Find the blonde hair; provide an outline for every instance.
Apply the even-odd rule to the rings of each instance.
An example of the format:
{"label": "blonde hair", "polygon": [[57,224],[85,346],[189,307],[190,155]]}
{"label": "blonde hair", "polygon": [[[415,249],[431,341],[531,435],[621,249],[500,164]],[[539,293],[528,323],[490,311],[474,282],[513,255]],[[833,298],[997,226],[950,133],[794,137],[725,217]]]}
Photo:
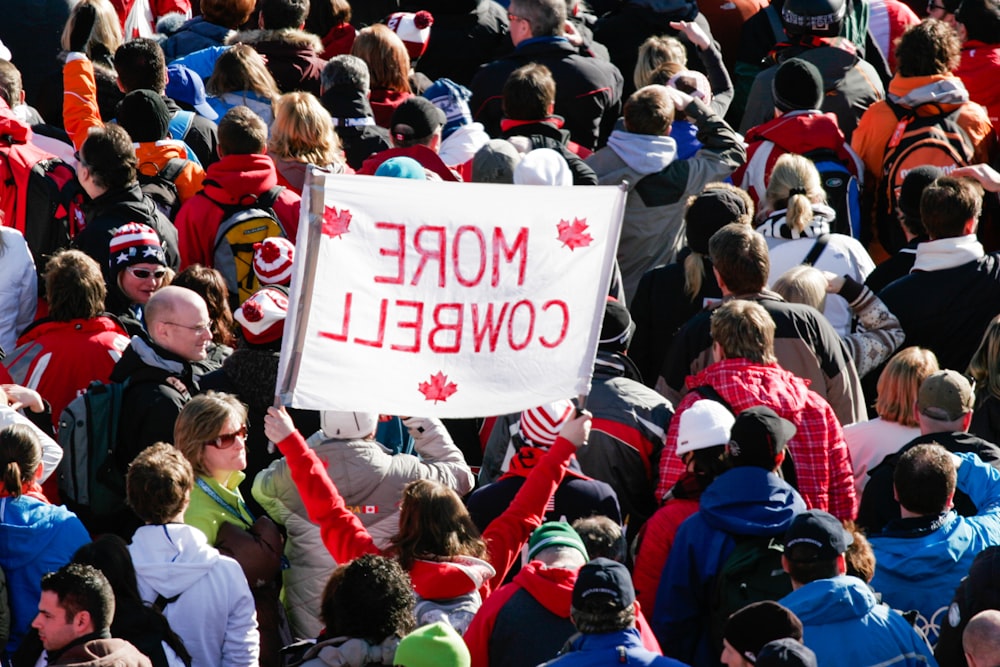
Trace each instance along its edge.
{"label": "blonde hair", "polygon": [[938,359],[929,349],[912,346],[900,351],[890,360],[878,378],[877,389],[876,411],[881,419],[912,427],[918,426],[914,413],[914,406],[920,386],[927,377],[939,370]]}
{"label": "blonde hair", "polygon": [[757,302],[735,299],[725,303],[712,313],[710,321],[710,328],[712,340],[721,346],[726,358],[742,358],[758,364],[775,364],[774,339],[776,326],[770,314]]}
{"label": "blonde hair", "polygon": [[1000,314],[991,320],[976,351],[973,356],[968,366],[967,373],[979,386],[979,390],[987,392],[996,398],[1000,398]]}
{"label": "blonde hair", "polygon": [[402,40],[393,30],[382,24],[375,24],[359,31],[352,48],[351,54],[365,61],[370,72],[371,88],[381,88],[401,92],[412,92],[409,83],[409,75],[411,64],[409,55]]}
{"label": "blonde hair", "polygon": [[291,92],[281,96],[274,105],[275,117],[271,130],[269,145],[270,152],[280,158],[322,166],[343,163],[341,144],[328,113],[315,96],[307,92]]}
{"label": "blonde hair", "polygon": [[772,170],[765,194],[768,209],[772,211],[778,209],[783,202],[786,209],[786,219],[788,226],[800,233],[813,219],[812,204],[826,204],[826,195],[821,183],[820,176],[813,162],[800,155],[787,153],[779,157]]}
{"label": "blonde hair", "polygon": [[232,419],[243,425],[247,420],[247,407],[235,395],[219,392],[209,391],[191,399],[180,412],[174,426],[174,445],[191,464],[195,474],[202,475],[212,474],[204,466],[204,451],[206,446],[221,434],[228,421]]}
{"label": "blonde hair", "polygon": [[777,278],[770,288],[779,294],[788,302],[808,305],[822,312],[825,306],[827,281],[822,272],[812,266],[798,265],[793,267]]}
{"label": "blonde hair", "polygon": [[639,47],[636,65],[633,72],[633,79],[637,90],[653,83],[652,78],[654,72],[663,65],[667,63],[676,63],[682,66],[686,66],[687,58],[686,50],[682,43],[675,38],[667,36],[651,36]]}
{"label": "blonde hair", "polygon": [[71,12],[65,24],[61,37],[61,47],[65,52],[70,50],[70,36],[75,24],[77,16],[82,6],[89,5],[95,8],[96,15],[94,26],[85,48],[88,57],[94,60],[98,60],[93,51],[94,47],[100,45],[112,56],[123,42],[122,28],[116,10],[108,0],[81,0]]}
{"label": "blonde hair", "polygon": [[250,91],[272,102],[278,99],[280,92],[273,76],[267,68],[264,58],[252,47],[239,42],[222,53],[216,61],[213,72],[205,83],[206,92],[217,97],[226,93]]}

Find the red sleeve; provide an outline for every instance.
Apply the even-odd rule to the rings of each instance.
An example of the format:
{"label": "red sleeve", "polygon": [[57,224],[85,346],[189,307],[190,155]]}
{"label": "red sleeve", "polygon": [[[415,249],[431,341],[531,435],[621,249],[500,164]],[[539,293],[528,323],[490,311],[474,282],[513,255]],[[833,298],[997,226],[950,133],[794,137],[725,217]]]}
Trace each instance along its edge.
{"label": "red sleeve", "polygon": [[484,602],[473,618],[463,636],[471,655],[471,667],[489,667],[489,645],[498,612],[506,603],[521,587],[516,584],[509,584],[500,588]]}
{"label": "red sleeve", "polygon": [[294,243],[297,239],[297,232],[299,224],[301,197],[293,191],[287,188],[279,195],[274,207],[275,212],[283,226],[289,239]]}
{"label": "red sleeve", "polygon": [[325,465],[309,447],[297,430],[276,445],[286,458],[292,478],[300,494],[310,519],[320,527],[323,541],[335,561],[345,563],[361,555],[369,553],[381,554],[364,526],[354,513],[348,510],[343,499],[327,473]]}
{"label": "red sleeve", "polygon": [[843,431],[832,409],[827,406],[828,413],[827,419],[829,438],[829,503],[830,507],[829,512],[839,519],[844,520],[854,520],[857,516],[859,506],[855,485],[853,481],[853,471],[849,450],[843,436]]}
{"label": "red sleeve", "polygon": [[[221,210],[216,207],[204,197],[196,194],[181,206],[174,223],[177,230],[181,269],[196,263],[213,268],[212,248]],[[211,207],[216,211],[208,211]]]}
{"label": "red sleeve", "polygon": [[642,611],[640,603],[636,601],[636,628],[639,632],[644,647],[648,650],[654,652],[658,655],[662,655],[662,650],[651,628],[648,624]]}

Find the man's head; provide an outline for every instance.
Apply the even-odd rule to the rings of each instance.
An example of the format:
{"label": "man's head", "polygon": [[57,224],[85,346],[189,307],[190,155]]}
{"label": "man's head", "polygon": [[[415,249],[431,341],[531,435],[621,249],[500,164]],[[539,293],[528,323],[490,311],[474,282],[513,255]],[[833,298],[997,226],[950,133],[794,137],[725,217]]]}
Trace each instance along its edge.
{"label": "man's head", "polygon": [[824,97],[824,85],[821,73],[816,66],[805,60],[798,58],[790,58],[782,63],[776,71],[772,83],[772,95],[776,108],[782,113],[798,110],[808,110],[819,109]]}
{"label": "man's head", "polygon": [[897,73],[904,77],[940,75],[950,73],[959,65],[961,44],[956,32],[944,22],[932,19],[926,19],[921,22],[910,26],[897,41],[896,52]]}
{"label": "man's head", "polygon": [[923,434],[946,432],[959,432],[967,430],[971,421],[975,398],[971,383],[962,375],[952,370],[940,370],[926,377],[920,385],[915,404],[915,416]]}
{"label": "man's head", "polygon": [[133,141],[137,143],[156,142],[168,137],[168,132],[171,115],[161,95],[145,88],[128,92],[119,104],[118,111],[118,124],[126,130]]}
{"label": "man's head", "polygon": [[835,37],[839,35],[847,10],[847,0],[787,0],[781,11],[782,22],[787,33],[792,37],[807,35],[823,37]]}
{"label": "man's head", "polygon": [[577,519],[572,523],[572,527],[580,537],[590,559],[603,557],[619,562],[625,562],[627,555],[627,542],[621,526],[611,518],[604,515],[595,515]]}
{"label": "man's head", "polygon": [[296,29],[302,28],[309,13],[310,4],[309,0],[264,0],[260,4],[260,14],[259,27],[269,30]]}
{"label": "man's head", "polygon": [[243,105],[234,107],[227,112],[220,121],[218,129],[219,150],[220,156],[235,155],[248,155],[265,153],[266,149],[268,134],[267,126],[257,113]]}
{"label": "man's head", "polygon": [[733,299],[723,304],[712,313],[710,325],[716,360],[742,358],[756,364],[776,364],[774,349],[775,324],[769,313],[760,305],[752,301]]}
{"label": "man's head", "polygon": [[624,304],[611,296],[607,297],[599,341],[598,349],[602,351],[620,353],[626,353],[636,326]]}
{"label": "man's head", "polygon": [[178,449],[167,443],[156,443],[142,451],[130,464],[126,478],[126,492],[128,505],[146,524],[159,525],[180,519],[187,507],[194,482],[194,474],[191,464]]}
{"label": "man's head", "polygon": [[933,443],[918,445],[908,450],[898,459],[893,475],[895,494],[904,516],[936,516],[951,508],[957,479],[957,472],[952,454],[942,446]]}
{"label": "man's head", "polygon": [[589,556],[585,546],[580,536],[568,523],[557,521],[552,521],[543,524],[532,532],[527,545],[527,561],[540,561],[547,567],[556,567],[575,570],[588,561]]}
{"label": "man's head", "polygon": [[60,650],[79,637],[109,628],[115,612],[115,599],[110,583],[100,571],[89,565],[71,563],[54,572],[44,575],[41,582],[41,595],[36,616],[31,625],[36,629],[45,650],[51,652]]}
{"label": "man's head", "polygon": [[655,85],[647,86],[636,91],[626,100],[623,111],[624,124],[627,131],[634,134],[657,136],[668,136],[675,116],[675,108],[665,86]]}
{"label": "man's head", "polygon": [[508,9],[508,17],[510,25],[510,36],[515,46],[528,39],[536,37],[548,37],[562,35],[567,16],[565,0],[511,0]]}
{"label": "man's head", "polygon": [[732,425],[730,438],[726,448],[726,457],[732,467],[754,466],[770,471],[777,471],[785,457],[788,443],[794,436],[797,429],[793,423],[781,417],[770,408],[762,405],[747,408],[738,415]]}
{"label": "man's head", "polygon": [[620,631],[632,627],[635,621],[635,593],[630,574],[623,564],[604,558],[597,558],[581,567],[573,589],[570,616],[577,630],[585,634],[601,634]]}
{"label": "man's head", "polygon": [[77,172],[81,185],[90,197],[94,198],[110,191],[119,191],[133,184],[136,179],[137,160],[133,143],[127,132],[118,124],[109,124],[102,127],[96,127],[91,129],[79,152],[79,166]]}
{"label": "man's head", "polygon": [[992,45],[1000,42],[1000,2],[996,0],[963,0],[956,11],[955,18],[960,33],[964,41],[969,41],[973,40]]}
{"label": "man's head", "polygon": [[921,220],[931,240],[959,237],[975,233],[978,226],[978,220],[982,209],[983,193],[982,187],[970,179],[958,179],[942,176],[925,188],[921,194],[920,205]]}
{"label": "man's head", "polygon": [[708,251],[721,289],[724,295],[752,294],[765,288],[770,270],[769,256],[766,242],[763,237],[746,224],[728,224],[713,234],[709,241]]}
{"label": "man's head", "polygon": [[789,574],[795,588],[820,579],[831,578],[846,572],[845,553],[853,541],[853,536],[836,517],[824,511],[814,509],[799,514],[792,521],[784,537],[784,554],[782,558],[783,566]]}
{"label": "man's head", "polygon": [[441,141],[442,131],[447,120],[445,114],[436,106],[432,102],[421,96],[412,96],[403,101],[393,112],[390,122],[390,134],[394,147],[408,147],[416,145],[422,145],[437,151]]}
{"label": "man's head", "polygon": [[530,63],[513,71],[508,77],[503,88],[503,112],[507,118],[515,120],[543,120],[549,117],[554,109],[556,86],[550,70],[546,66],[536,63]]}
{"label": "man's head", "polygon": [[367,65],[361,58],[347,54],[342,54],[331,58],[324,67],[321,76],[321,92],[325,93],[332,89],[344,90],[367,95],[370,88],[370,76]]}
{"label": "man's head", "polygon": [[207,306],[203,298],[195,292],[185,288],[173,286],[167,286],[158,290],[146,303],[145,316],[149,335],[156,344],[181,358],[191,362],[205,359],[207,355],[207,347],[212,339],[212,323],[208,315]]}
{"label": "man's head", "polygon": [[122,90],[127,93],[135,90],[146,89],[162,94],[165,90],[167,79],[165,56],[159,43],[150,38],[137,38],[124,43],[115,52],[114,64]]}
{"label": "man's head", "polygon": [[1000,664],[1000,611],[992,608],[978,613],[968,623],[963,633],[962,640],[964,653],[969,667],[994,667]]}
{"label": "man's head", "polygon": [[101,269],[95,260],[79,250],[63,250],[52,256],[46,265],[45,276],[46,293],[49,306],[49,317],[56,321],[66,322],[75,319],[90,319],[96,317],[103,311],[106,294],[106,288]]}
{"label": "man's head", "polygon": [[723,651],[721,661],[728,667],[752,667],[761,648],[770,641],[783,638],[801,640],[803,632],[802,623],[794,613],[777,602],[766,600],[748,605],[730,615],[725,624],[723,631]]}
{"label": "man's head", "polygon": [[21,74],[15,65],[7,60],[0,59],[0,99],[3,99],[11,109],[22,104],[23,104],[25,95],[22,86],[22,79]]}
{"label": "man's head", "polygon": [[320,606],[320,615],[326,627],[326,635],[330,637],[344,636],[360,638],[374,645],[393,635],[402,636],[408,633],[415,625],[414,612],[415,601],[412,585],[407,574],[396,560],[373,554],[365,554],[338,568],[328,581],[324,589]]}
{"label": "man's head", "polygon": [[898,199],[897,214],[905,232],[911,237],[921,236],[927,233],[922,221],[920,208],[923,191],[944,174],[942,170],[934,166],[925,165],[910,170],[904,178],[900,188]]}

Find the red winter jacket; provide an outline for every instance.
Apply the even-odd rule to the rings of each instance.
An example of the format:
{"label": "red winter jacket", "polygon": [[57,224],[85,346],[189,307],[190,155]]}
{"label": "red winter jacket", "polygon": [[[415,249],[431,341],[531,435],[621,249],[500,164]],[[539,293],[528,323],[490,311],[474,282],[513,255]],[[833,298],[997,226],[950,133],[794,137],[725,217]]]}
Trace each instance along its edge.
{"label": "red winter jacket", "polygon": [[639,537],[640,542],[633,570],[633,580],[637,598],[645,609],[654,609],[659,582],[670,552],[675,535],[681,523],[699,509],[699,499],[672,498],[662,507],[644,524]]}
{"label": "red winter jacket", "polygon": [[1000,83],[997,78],[1000,67],[1000,44],[987,44],[973,40],[963,43],[960,63],[954,74],[960,78],[968,91],[970,100],[985,107],[995,131],[1000,125]]}
{"label": "red winter jacket", "polygon": [[[279,183],[274,164],[268,156],[263,154],[246,155],[227,155],[208,167],[205,177],[203,190],[183,205],[179,211],[175,222],[181,259],[181,269],[195,263],[213,268],[213,253],[216,233],[223,218],[223,211],[220,205],[232,205],[240,203],[249,203]],[[278,197],[274,209],[289,239],[294,240],[297,234],[300,203],[300,196],[286,188]]]}

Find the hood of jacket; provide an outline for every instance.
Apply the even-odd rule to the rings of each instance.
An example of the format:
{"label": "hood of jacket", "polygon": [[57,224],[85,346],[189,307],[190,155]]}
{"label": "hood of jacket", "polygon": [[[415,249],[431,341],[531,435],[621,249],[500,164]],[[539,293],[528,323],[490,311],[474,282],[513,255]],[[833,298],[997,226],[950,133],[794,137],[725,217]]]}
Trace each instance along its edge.
{"label": "hood of jacket", "polygon": [[265,44],[282,44],[296,51],[310,50],[317,54],[323,51],[322,40],[317,36],[302,30],[287,28],[278,30],[266,30],[266,29],[242,31],[228,37],[225,43],[230,44],[242,43],[254,46]]}
{"label": "hood of jacket", "polygon": [[842,575],[829,579],[821,579],[805,585],[784,597],[780,602],[793,611],[806,626],[824,625],[858,619],[864,617],[878,604],[874,593],[863,581],[853,576]]}
{"label": "hood of jacket", "polygon": [[99,216],[112,214],[122,218],[148,220],[154,217],[156,209],[151,199],[144,197],[137,181],[130,186],[120,190],[109,191],[82,205],[82,209],[88,222]]}
{"label": "hood of jacket", "polygon": [[62,506],[56,506],[22,494],[20,498],[0,497],[0,521],[3,525],[2,541],[0,541],[0,548],[3,552],[4,567],[12,570],[22,568],[55,546],[61,549],[65,548],[64,522],[74,515]]}
{"label": "hood of jacket", "polygon": [[491,580],[496,574],[494,568],[487,562],[481,559],[469,556],[459,556],[443,561],[415,560],[409,574],[415,591],[422,599],[440,600],[453,598],[475,592]]}
{"label": "hood of jacket", "polygon": [[845,140],[835,115],[814,110],[788,112],[779,117],[750,129],[745,136],[746,144],[764,140],[773,142],[776,146],[786,152],[793,152],[801,154],[816,150],[829,150],[848,158],[843,148]]}
{"label": "hood of jacket", "polygon": [[775,474],[758,467],[748,466],[731,469],[724,473],[711,483],[701,495],[699,512],[711,527],[736,535],[774,535],[784,533],[794,516],[806,510],[805,504],[798,492]]}
{"label": "hood of jacket", "polygon": [[487,144],[491,138],[485,131],[482,123],[474,122],[461,126],[453,131],[441,144],[439,148],[439,155],[446,165],[455,166],[464,164],[472,159],[478,150]]}
{"label": "hood of jacket", "polygon": [[[910,77],[904,77],[898,74],[890,81],[888,88],[888,97],[893,101],[905,107],[913,109],[922,105],[933,103],[940,106],[942,111],[950,112],[962,104],[969,101],[969,95],[961,79],[950,74]],[[926,112],[930,114],[938,113],[935,106]]]}
{"label": "hood of jacket", "polygon": [[190,376],[190,364],[179,357],[159,346],[139,336],[133,336],[130,343],[113,369],[110,379],[114,382],[122,382],[127,379],[135,380],[141,377],[148,375],[159,377],[163,375]]}
{"label": "hood of jacket", "polygon": [[178,34],[188,31],[192,32],[211,41],[221,44],[225,42],[235,32],[228,28],[217,24],[211,23],[206,20],[201,16],[197,16],[183,23],[180,27],[174,34]]}
{"label": "hood of jacket", "polygon": [[208,167],[204,184],[204,194],[214,201],[226,205],[236,204],[248,195],[255,196],[277,185],[277,175],[273,161],[266,154],[252,154],[248,155],[227,155]]}
{"label": "hood of jacket", "polygon": [[513,578],[513,582],[519,585],[526,591],[549,612],[561,618],[569,618],[573,589],[579,571],[570,569],[546,567],[539,561],[531,561],[520,570]]}
{"label": "hood of jacket", "polygon": [[787,209],[774,210],[755,230],[764,236],[778,239],[793,240],[805,238],[812,239],[831,232],[831,226],[836,216],[835,210],[824,204],[812,204],[813,218],[802,230],[796,230],[789,225],[786,218]]}
{"label": "hood of jacket", "polygon": [[614,130],[609,137],[608,145],[628,167],[644,176],[659,172],[676,159],[677,153],[677,143],[673,138],[657,136],[636,134],[621,130]]}
{"label": "hood of jacket", "polygon": [[[159,595],[169,598],[183,593],[205,576],[220,558],[219,552],[207,544],[207,538],[200,530],[184,524],[145,525],[137,529],[133,536],[130,551],[139,581],[140,591],[145,599]],[[157,595],[149,595],[150,590]]]}

